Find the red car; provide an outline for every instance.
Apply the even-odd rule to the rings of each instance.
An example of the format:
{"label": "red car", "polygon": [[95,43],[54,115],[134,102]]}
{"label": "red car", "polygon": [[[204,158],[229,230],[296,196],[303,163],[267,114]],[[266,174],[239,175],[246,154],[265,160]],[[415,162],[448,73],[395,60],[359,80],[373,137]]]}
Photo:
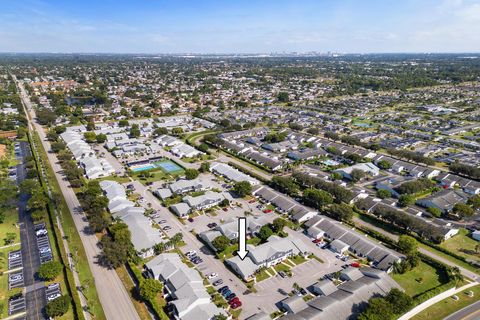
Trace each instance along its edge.
{"label": "red car", "polygon": [[273,211],[270,209],[266,209],[262,211],[265,213],[270,213]]}
{"label": "red car", "polygon": [[351,262],[351,266],[357,268],[361,267],[359,266],[361,265],[357,262],[353,262],[352,264]]}
{"label": "red car", "polygon": [[314,239],[312,242],[316,244],[321,242],[323,240],[321,239]]}
{"label": "red car", "polygon": [[237,303],[241,303],[238,297],[235,297],[227,302],[230,304]]}
{"label": "red car", "polygon": [[239,302],[237,302],[230,304],[231,308],[234,309],[235,309],[242,306],[242,304],[239,300]]}
{"label": "red car", "polygon": [[223,208],[223,211],[227,212],[228,210],[228,208]]}
{"label": "red car", "polygon": [[251,203],[255,203],[257,201],[253,199],[247,202]]}

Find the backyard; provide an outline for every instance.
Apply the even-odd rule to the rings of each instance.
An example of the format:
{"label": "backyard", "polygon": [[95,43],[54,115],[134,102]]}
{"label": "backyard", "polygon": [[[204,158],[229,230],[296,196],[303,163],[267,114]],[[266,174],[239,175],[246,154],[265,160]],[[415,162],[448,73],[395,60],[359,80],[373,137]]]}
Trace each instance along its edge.
{"label": "backyard", "polygon": [[392,276],[395,281],[403,288],[408,295],[414,297],[426,291],[436,287],[444,283],[445,275],[438,270],[429,265],[422,261],[421,261],[418,266],[411,270],[403,274],[393,274]]}
{"label": "backyard", "polygon": [[480,261],[480,252],[477,252],[476,247],[480,243],[469,236],[469,231],[465,229],[460,229],[459,233],[453,237],[448,240],[444,241],[440,246],[444,248],[454,252],[469,259]]}

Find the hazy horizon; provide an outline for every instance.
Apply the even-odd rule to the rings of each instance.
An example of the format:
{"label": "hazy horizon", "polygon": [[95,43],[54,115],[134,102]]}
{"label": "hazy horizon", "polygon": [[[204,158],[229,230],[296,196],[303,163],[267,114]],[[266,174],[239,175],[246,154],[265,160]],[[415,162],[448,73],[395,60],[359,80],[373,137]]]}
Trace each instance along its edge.
{"label": "hazy horizon", "polygon": [[223,1],[217,0],[195,1],[151,1],[139,3],[129,0],[114,0],[71,2],[55,0],[24,0],[26,1],[4,3],[0,15],[0,52],[45,53],[178,54],[186,53],[203,54],[271,53],[298,52],[382,53],[480,53],[480,0],[408,0],[404,1],[380,0],[366,1],[354,0],[337,1],[321,0],[305,0]]}

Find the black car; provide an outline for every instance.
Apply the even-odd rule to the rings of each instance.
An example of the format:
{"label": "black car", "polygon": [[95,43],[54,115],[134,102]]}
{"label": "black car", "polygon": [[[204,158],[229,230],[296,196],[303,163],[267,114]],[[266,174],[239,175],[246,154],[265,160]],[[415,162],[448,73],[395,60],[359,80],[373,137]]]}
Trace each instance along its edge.
{"label": "black car", "polygon": [[234,293],[232,293],[226,297],[227,301],[229,301],[235,298],[236,296],[236,294]]}

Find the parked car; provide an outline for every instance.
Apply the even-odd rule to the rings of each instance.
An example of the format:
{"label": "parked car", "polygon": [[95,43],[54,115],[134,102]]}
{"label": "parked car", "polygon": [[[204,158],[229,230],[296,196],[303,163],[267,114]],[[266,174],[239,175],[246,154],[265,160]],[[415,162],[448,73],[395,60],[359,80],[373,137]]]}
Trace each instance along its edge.
{"label": "parked car", "polygon": [[215,278],[218,277],[218,274],[214,272],[208,275],[207,276],[208,279],[210,280]]}
{"label": "parked car", "polygon": [[224,286],[219,289],[218,290],[218,291],[221,295],[223,291],[228,290],[229,290],[229,287],[228,286]]}
{"label": "parked car", "polygon": [[10,275],[9,280],[13,282],[17,281],[21,281],[23,278],[24,277],[20,274],[13,274],[15,275]]}
{"label": "parked car", "polygon": [[20,258],[20,253],[16,252],[17,253],[9,254],[9,259],[15,259]]}
{"label": "parked car", "polygon": [[52,289],[59,288],[60,284],[58,283],[51,283],[53,284],[49,284],[47,287],[48,289]]}
{"label": "parked car", "polygon": [[221,279],[219,279],[214,282],[213,283],[214,286],[217,286],[223,284],[223,280]]}
{"label": "parked car", "polygon": [[194,219],[190,217],[188,219],[189,222],[194,222]]}
{"label": "parked car", "polygon": [[48,231],[45,229],[41,229],[37,231],[36,230],[36,235],[37,237],[47,235]]}
{"label": "parked car", "polygon": [[168,231],[166,230],[171,230],[172,228],[171,227],[167,225],[168,226],[163,227],[163,230]]}
{"label": "parked car", "polygon": [[186,254],[187,257],[194,256],[195,256],[197,252],[195,250],[190,250],[192,251],[188,251]]}
{"label": "parked car", "polygon": [[322,239],[314,239],[312,242],[316,244],[323,242],[322,241]]}
{"label": "parked car", "polygon": [[60,293],[55,293],[47,296],[47,300],[50,301],[54,300],[62,296],[61,295]]}
{"label": "parked car", "polygon": [[236,297],[236,294],[234,293],[232,293],[225,298],[229,301]]}
{"label": "parked car", "polygon": [[270,209],[264,209],[263,212],[266,213],[270,213],[273,211]]}
{"label": "parked car", "polygon": [[227,212],[228,211],[228,207],[227,209],[226,207],[222,209],[223,211]]}
{"label": "parked car", "polygon": [[242,306],[242,304],[239,300],[239,302],[235,302],[231,304],[230,305],[232,309],[234,309],[238,308]]}
{"label": "parked car", "polygon": [[238,297],[235,297],[231,299],[228,301],[229,304],[241,302],[240,301]]}
{"label": "parked car", "polygon": [[225,289],[222,293],[221,291],[222,296],[226,298],[227,297],[231,294],[233,293],[228,289],[226,291]]}
{"label": "parked car", "polygon": [[166,220],[161,220],[157,223],[161,224],[166,223]]}
{"label": "parked car", "polygon": [[281,271],[277,273],[283,278],[287,277],[287,274],[285,272]]}

